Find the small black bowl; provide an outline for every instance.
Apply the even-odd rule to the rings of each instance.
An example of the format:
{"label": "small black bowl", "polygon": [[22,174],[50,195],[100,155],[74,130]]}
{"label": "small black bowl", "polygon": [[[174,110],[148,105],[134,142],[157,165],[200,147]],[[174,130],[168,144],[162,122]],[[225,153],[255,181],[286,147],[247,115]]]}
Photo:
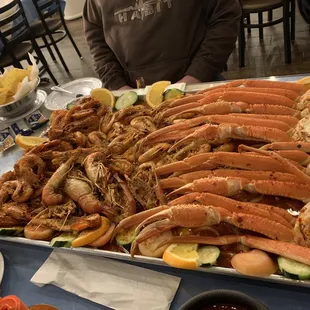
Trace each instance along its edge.
{"label": "small black bowl", "polygon": [[184,304],[179,310],[201,310],[205,307],[216,305],[224,304],[238,306],[243,307],[248,310],[269,310],[264,304],[257,300],[247,295],[237,291],[229,290],[214,290],[202,293],[194,297]]}

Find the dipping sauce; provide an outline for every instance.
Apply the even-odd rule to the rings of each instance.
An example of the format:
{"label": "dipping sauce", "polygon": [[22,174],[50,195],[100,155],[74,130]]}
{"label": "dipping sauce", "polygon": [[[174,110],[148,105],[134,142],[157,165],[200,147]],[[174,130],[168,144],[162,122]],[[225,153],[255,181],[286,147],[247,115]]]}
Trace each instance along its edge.
{"label": "dipping sauce", "polygon": [[231,305],[227,304],[216,304],[218,305],[208,306],[201,309],[202,310],[249,310],[249,309],[242,306]]}
{"label": "dipping sauce", "polygon": [[38,305],[34,305],[29,307],[29,310],[59,310],[59,309],[53,306],[44,304],[40,304]]}

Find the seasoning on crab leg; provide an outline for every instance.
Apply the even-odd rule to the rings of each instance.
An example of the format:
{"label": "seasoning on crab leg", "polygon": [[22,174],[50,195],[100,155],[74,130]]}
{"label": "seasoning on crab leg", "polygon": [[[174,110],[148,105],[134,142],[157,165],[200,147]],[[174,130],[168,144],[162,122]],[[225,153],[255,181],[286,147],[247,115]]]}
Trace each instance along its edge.
{"label": "seasoning on crab leg", "polygon": [[261,147],[262,150],[274,150],[272,151],[281,150],[299,150],[303,151],[307,153],[310,153],[310,142],[305,142],[301,141],[295,142],[296,141],[292,142],[274,142],[270,144],[267,144]]}

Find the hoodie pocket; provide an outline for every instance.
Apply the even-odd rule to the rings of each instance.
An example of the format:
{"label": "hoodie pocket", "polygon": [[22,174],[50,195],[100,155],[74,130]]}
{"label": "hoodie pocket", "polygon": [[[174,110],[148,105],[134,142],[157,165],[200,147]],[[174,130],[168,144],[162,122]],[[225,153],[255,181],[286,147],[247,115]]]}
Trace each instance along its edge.
{"label": "hoodie pocket", "polygon": [[126,78],[132,87],[136,87],[136,79],[140,77],[144,78],[146,85],[150,85],[157,81],[166,80],[170,81],[174,83],[183,78],[185,73],[190,65],[190,59],[187,57],[185,57],[180,59],[153,64],[132,69],[127,69],[125,72]]}

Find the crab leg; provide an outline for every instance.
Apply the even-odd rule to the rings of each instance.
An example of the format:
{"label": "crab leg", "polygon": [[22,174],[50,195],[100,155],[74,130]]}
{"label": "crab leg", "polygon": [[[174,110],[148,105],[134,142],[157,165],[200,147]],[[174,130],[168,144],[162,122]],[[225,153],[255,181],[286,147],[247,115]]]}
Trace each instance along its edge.
{"label": "crab leg", "polygon": [[302,94],[306,92],[307,90],[306,86],[301,84],[294,83],[288,82],[273,81],[267,80],[245,80],[243,84],[243,85],[247,87],[272,88],[276,88],[287,89],[299,93],[297,94]]}
{"label": "crab leg", "polygon": [[209,121],[210,123],[221,124],[225,123],[228,124],[238,125],[255,126],[259,126],[263,127],[274,128],[284,131],[287,131],[292,128],[286,123],[281,121],[264,119],[263,117],[260,119],[253,119],[242,117],[238,115],[211,115],[206,118],[206,121]]}
{"label": "crab leg", "polygon": [[162,142],[166,142],[178,140],[181,138],[188,136],[190,134],[194,133],[197,129],[197,127],[193,128],[192,128],[184,130],[169,132],[160,136],[159,136],[148,142],[148,144],[153,144]]}
{"label": "crab leg", "polygon": [[280,241],[272,240],[264,238],[251,236],[248,235],[242,236],[226,235],[228,236],[217,237],[191,236],[178,236],[172,237],[166,241],[158,245],[158,249],[159,248],[167,244],[178,243],[194,243],[210,245],[225,245],[237,243],[241,243],[246,246],[264,251],[285,257],[296,261],[305,264],[310,265],[310,248],[305,247],[291,243]]}
{"label": "crab leg", "polygon": [[252,193],[259,193],[265,195],[281,196],[296,199],[305,202],[310,202],[310,194],[308,185],[299,183],[261,180],[250,180],[243,178],[234,178],[228,177],[224,178],[218,177],[210,177],[196,180],[172,192],[167,195],[168,198],[177,194],[183,194],[193,192],[207,192],[224,196],[232,196],[243,190]]}
{"label": "crab leg", "polygon": [[297,177],[289,173],[266,171],[237,170],[233,169],[219,169],[215,170],[207,170],[192,172],[180,175],[179,178],[187,183],[194,181],[195,179],[199,179],[205,177],[213,176],[220,177],[238,177],[245,178],[253,180],[273,180],[278,181],[291,182],[302,183]]}
{"label": "crab leg", "polygon": [[252,120],[255,119],[260,119],[271,120],[280,121],[286,123],[291,127],[292,127],[296,126],[299,121],[299,119],[294,116],[286,115],[279,115],[257,114],[237,113],[233,113],[228,115],[235,116],[239,116],[239,118],[248,118]]}
{"label": "crab leg", "polygon": [[208,116],[200,116],[202,117],[197,117],[183,122],[179,122],[175,124],[161,128],[151,133],[146,137],[145,138],[145,142],[151,141],[152,140],[167,133],[169,133],[175,131],[190,129],[190,128],[195,127],[204,123],[208,120]]}
{"label": "crab leg", "polygon": [[[160,230],[169,225],[191,228],[197,228],[206,226],[209,227],[224,222],[229,223],[239,228],[249,230],[263,234],[273,239],[288,241],[293,241],[294,235],[293,230],[281,224],[269,219],[254,215],[239,213],[232,213],[225,209],[206,205],[189,204],[185,205],[179,205],[171,206],[170,208],[153,215],[146,219],[136,227],[137,234],[146,225],[150,224],[155,226],[155,230],[147,236],[150,237],[157,233],[155,221],[159,221]],[[165,225],[162,226],[162,220],[166,220]],[[139,240],[140,234],[138,234],[136,240]]]}
{"label": "crab leg", "polygon": [[191,95],[178,99],[175,100],[169,104],[169,108],[175,107],[186,104],[196,102],[201,99],[205,97],[205,95],[201,94],[194,94],[196,95]]}
{"label": "crab leg", "polygon": [[291,138],[284,132],[278,129],[256,126],[236,126],[223,124],[221,125],[211,125],[207,124],[202,126],[197,129],[192,133],[186,137],[182,139],[172,146],[170,151],[176,148],[186,142],[191,141],[198,139],[205,139],[206,141],[210,141],[218,139],[237,139],[257,141],[276,142],[286,142],[291,141]]}
{"label": "crab leg", "polygon": [[124,219],[119,223],[115,229],[111,238],[112,241],[114,238],[121,230],[130,228],[131,227],[137,225],[142,222],[147,218],[155,214],[168,208],[170,208],[170,206],[163,205],[152,209],[137,213]]}
{"label": "crab leg", "polygon": [[243,113],[258,114],[279,115],[300,116],[300,112],[292,108],[284,106],[277,105],[259,104],[248,104],[244,102],[232,102],[218,101],[220,102],[215,102],[208,104],[197,106],[196,107],[182,106],[183,110],[179,112],[176,116],[186,113],[198,113],[204,115],[220,114]]}
{"label": "crab leg", "polygon": [[282,224],[290,228],[295,224],[295,218],[285,210],[281,208],[259,203],[246,202],[242,202],[238,201],[225,197],[209,193],[199,193],[195,192],[180,197],[170,202],[169,205],[188,204],[193,203],[197,201],[202,204],[208,205],[212,205],[216,207],[223,207],[227,209],[231,212],[240,212],[248,214],[252,214],[267,218],[273,220]]}
{"label": "crab leg", "polygon": [[299,141],[301,142],[276,142],[269,144],[264,145],[261,149],[264,150],[300,150],[306,152],[306,153],[310,153],[310,142],[303,142]]}
{"label": "crab leg", "polygon": [[[213,102],[219,99],[224,101],[235,102],[240,101],[245,102],[249,104],[262,104],[262,103],[270,105],[279,105],[288,107],[292,108],[295,107],[295,102],[292,100],[284,96],[273,94],[268,94],[252,92],[245,92],[240,89],[237,91],[231,91],[229,88],[223,92],[210,94],[205,96],[204,98],[199,100],[197,103],[206,104],[210,103],[210,98],[213,98]],[[216,99],[215,99],[217,95],[219,97]]]}
{"label": "crab leg", "polygon": [[296,100],[299,96],[300,95],[296,92],[291,90],[278,88],[268,88],[248,87],[241,87],[243,88],[233,87],[227,88],[221,87],[223,88],[219,88],[209,91],[208,90],[208,95],[210,94],[224,92],[222,91],[229,90],[229,92],[232,92],[236,91],[238,92],[242,91],[243,92],[251,92],[269,94],[273,94],[283,96],[288,98],[291,100]]}
{"label": "crab leg", "polygon": [[171,189],[178,188],[192,182],[197,179],[205,178],[210,177],[235,177],[246,178],[252,180],[271,180],[287,182],[303,183],[296,176],[289,173],[276,172],[268,171],[252,171],[244,170],[222,169],[218,169],[216,170],[204,170],[187,173],[181,175],[177,177],[169,177],[165,179],[160,180],[160,184],[163,189]]}
{"label": "crab leg", "polygon": [[253,151],[259,154],[261,154],[269,156],[274,159],[278,161],[286,171],[287,172],[297,176],[301,180],[306,183],[310,185],[310,177],[304,172],[295,165],[289,160],[272,151],[266,151],[247,146],[243,145],[240,145],[238,149],[240,151]]}
{"label": "crab leg", "polygon": [[203,100],[205,100],[203,102],[199,101],[189,103],[173,107],[168,109],[163,112],[163,117],[167,117],[178,114],[179,113],[185,110],[192,109],[196,108],[205,104],[209,104],[213,102],[215,102],[219,99],[219,95],[217,94],[210,94],[212,95],[208,95],[204,96]]}

